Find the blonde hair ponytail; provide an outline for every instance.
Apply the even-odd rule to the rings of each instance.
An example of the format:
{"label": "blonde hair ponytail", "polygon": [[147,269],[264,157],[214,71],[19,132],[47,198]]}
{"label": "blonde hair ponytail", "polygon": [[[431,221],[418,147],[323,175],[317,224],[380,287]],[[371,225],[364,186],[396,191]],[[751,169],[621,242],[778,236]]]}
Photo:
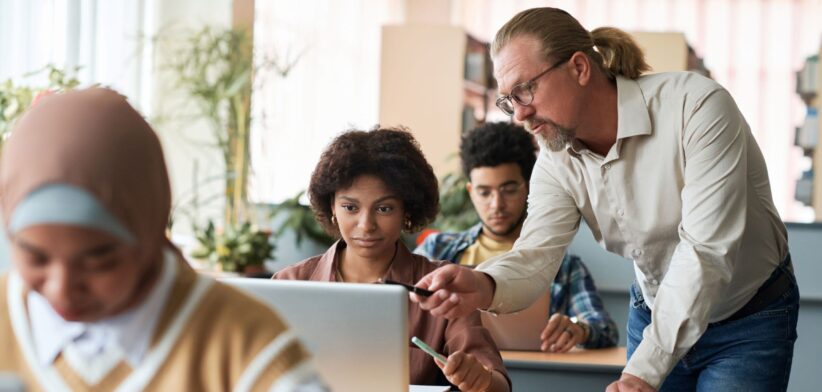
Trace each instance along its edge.
{"label": "blonde hair ponytail", "polygon": [[556,61],[570,58],[575,52],[582,52],[588,56],[597,67],[610,78],[618,75],[633,79],[639,77],[641,73],[650,69],[644,58],[643,52],[629,34],[621,30],[609,27],[599,28],[590,33],[571,15],[560,9],[548,7],[523,10],[506,23],[497,33],[491,47],[493,57],[514,38],[523,35],[531,36],[542,42],[544,58]]}
{"label": "blonde hair ponytail", "polygon": [[603,27],[595,29],[591,33],[591,37],[596,48],[603,58],[603,65],[611,75],[620,75],[634,80],[644,72],[650,70],[650,66],[645,62],[643,51],[637,44],[631,35],[619,29],[611,27]]}

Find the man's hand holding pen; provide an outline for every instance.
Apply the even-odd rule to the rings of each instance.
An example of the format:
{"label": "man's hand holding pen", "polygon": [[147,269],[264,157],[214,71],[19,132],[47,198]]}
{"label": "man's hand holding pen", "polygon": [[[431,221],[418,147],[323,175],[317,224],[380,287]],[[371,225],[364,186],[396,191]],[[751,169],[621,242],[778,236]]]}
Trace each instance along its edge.
{"label": "man's hand holding pen", "polygon": [[494,286],[493,280],[484,273],[456,265],[446,265],[424,276],[415,286],[435,292],[430,297],[424,298],[412,293],[410,297],[412,301],[418,303],[422,309],[429,311],[432,315],[452,319],[464,316],[478,309],[485,309],[489,307],[493,298]]}

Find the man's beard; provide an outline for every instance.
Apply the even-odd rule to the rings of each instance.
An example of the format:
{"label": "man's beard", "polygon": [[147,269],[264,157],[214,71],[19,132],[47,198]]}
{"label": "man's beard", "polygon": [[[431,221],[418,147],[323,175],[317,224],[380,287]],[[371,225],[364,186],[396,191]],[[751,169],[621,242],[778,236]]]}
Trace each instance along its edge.
{"label": "man's beard", "polygon": [[483,226],[484,230],[486,230],[497,236],[502,237],[506,237],[514,232],[517,228],[520,223],[521,222],[516,222],[514,223],[506,229],[501,231],[497,231],[491,228],[491,226],[483,222]]}
{"label": "man's beard", "polygon": [[[575,129],[562,127],[552,122],[538,120],[534,120],[539,124],[540,123],[547,127],[547,132],[544,131],[536,136],[552,151],[560,151],[565,149],[568,143],[575,139]],[[532,121],[530,120],[525,122],[526,129],[531,130]]]}
{"label": "man's beard", "polygon": [[492,229],[490,225],[483,221],[483,229],[488,231],[497,236],[502,237],[506,237],[514,232],[521,226],[525,219],[528,214],[524,210],[519,219],[506,229],[502,231],[496,231]]}

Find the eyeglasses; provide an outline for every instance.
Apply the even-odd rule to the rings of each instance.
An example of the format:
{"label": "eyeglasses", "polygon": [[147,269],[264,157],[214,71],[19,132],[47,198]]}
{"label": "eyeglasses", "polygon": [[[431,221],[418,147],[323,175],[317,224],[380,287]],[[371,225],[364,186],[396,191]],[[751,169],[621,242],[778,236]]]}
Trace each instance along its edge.
{"label": "eyeglasses", "polygon": [[[496,189],[502,199],[511,200],[519,196],[519,192],[525,182],[518,182],[516,183],[509,183],[501,186]],[[485,203],[489,203],[493,198],[494,189],[488,187],[475,187],[474,192],[479,199],[480,202]]]}
{"label": "eyeglasses", "polygon": [[514,113],[514,102],[522,106],[531,104],[534,98],[533,89],[536,80],[545,75],[567,61],[567,59],[565,60],[559,61],[547,69],[531,79],[523,83],[514,86],[511,90],[510,94],[501,97],[496,100],[496,106],[506,114],[511,117]]}

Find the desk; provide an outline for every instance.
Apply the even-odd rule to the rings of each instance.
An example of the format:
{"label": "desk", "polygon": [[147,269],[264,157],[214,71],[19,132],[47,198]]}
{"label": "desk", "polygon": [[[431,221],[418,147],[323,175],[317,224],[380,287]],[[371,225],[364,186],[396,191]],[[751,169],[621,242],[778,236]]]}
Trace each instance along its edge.
{"label": "desk", "polygon": [[513,385],[513,390],[519,392],[554,390],[593,391],[604,391],[607,385],[618,379],[626,362],[626,350],[623,346],[609,349],[587,350],[574,349],[567,353],[560,354],[537,352],[513,351],[500,351]]}

